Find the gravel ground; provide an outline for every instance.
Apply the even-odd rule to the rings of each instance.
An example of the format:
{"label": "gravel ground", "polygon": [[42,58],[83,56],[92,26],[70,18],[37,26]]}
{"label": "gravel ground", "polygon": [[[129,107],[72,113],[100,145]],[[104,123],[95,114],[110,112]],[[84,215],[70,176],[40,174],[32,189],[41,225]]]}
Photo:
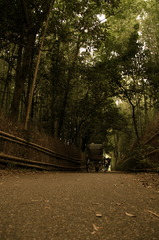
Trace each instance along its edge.
{"label": "gravel ground", "polygon": [[159,173],[136,173],[136,177],[138,178],[138,182],[139,180],[142,184],[144,186],[147,188],[152,188],[157,190],[158,192],[159,190]]}
{"label": "gravel ground", "polygon": [[159,183],[158,179],[159,175],[154,173],[123,173],[119,172],[109,173],[68,173],[39,171],[27,169],[22,169],[4,168],[0,170],[0,206],[1,210],[0,219],[0,239],[5,240],[77,240],[159,240]]}
{"label": "gravel ground", "polygon": [[[22,175],[39,174],[45,174],[50,173],[47,171],[43,171],[34,169],[26,168],[20,168],[22,167],[17,168],[11,167],[7,167],[3,165],[1,165],[0,168],[0,178],[3,178],[4,176],[15,175]],[[146,187],[147,188],[153,188],[159,191],[159,173],[155,173],[151,172],[145,173],[140,172],[138,173],[134,173],[134,174],[138,180],[138,181],[142,183],[142,185]]]}

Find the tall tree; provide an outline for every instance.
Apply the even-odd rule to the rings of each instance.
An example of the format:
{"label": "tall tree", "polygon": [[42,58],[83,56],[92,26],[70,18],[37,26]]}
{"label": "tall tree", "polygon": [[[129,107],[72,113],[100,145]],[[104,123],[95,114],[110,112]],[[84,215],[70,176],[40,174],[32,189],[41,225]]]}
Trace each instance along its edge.
{"label": "tall tree", "polygon": [[11,106],[11,115],[14,119],[18,119],[19,113],[19,109],[22,96],[26,82],[26,80],[29,80],[29,77],[32,70],[33,58],[34,53],[36,36],[40,29],[45,18],[49,1],[47,2],[42,0],[35,4],[33,1],[26,1],[22,0],[17,2],[11,0],[8,5],[7,2],[2,1],[3,6],[6,11],[3,19],[1,23],[2,29],[2,33],[1,38],[3,42],[8,42],[8,46],[13,43],[16,44],[16,49],[15,53],[16,57],[15,62],[15,84],[13,98]]}

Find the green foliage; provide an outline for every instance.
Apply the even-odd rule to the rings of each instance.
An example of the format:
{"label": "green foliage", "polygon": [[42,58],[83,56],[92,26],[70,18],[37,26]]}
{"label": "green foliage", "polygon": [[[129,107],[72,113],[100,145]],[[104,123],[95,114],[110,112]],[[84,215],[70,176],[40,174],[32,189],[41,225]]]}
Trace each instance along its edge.
{"label": "green foliage", "polygon": [[[153,108],[157,108],[159,103],[158,84],[159,71],[158,66],[159,39],[158,16],[158,6],[157,1],[132,0],[69,0],[52,1],[49,23],[46,34],[34,94],[31,117],[32,123],[43,127],[48,134],[64,139],[68,142],[73,142],[79,146],[92,142],[105,143],[107,150],[114,154],[117,162],[130,147],[129,144],[141,136],[147,123],[151,120],[153,113]],[[17,118],[23,122],[25,117],[27,103],[42,35],[50,5],[50,0],[27,1],[1,0],[0,6],[3,10],[0,17],[0,89],[1,109],[8,115],[16,109]]]}

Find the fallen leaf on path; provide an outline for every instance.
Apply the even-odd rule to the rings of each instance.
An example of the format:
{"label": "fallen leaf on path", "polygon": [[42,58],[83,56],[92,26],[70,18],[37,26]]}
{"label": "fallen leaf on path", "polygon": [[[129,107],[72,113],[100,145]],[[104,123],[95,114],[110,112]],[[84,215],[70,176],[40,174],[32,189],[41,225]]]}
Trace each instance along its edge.
{"label": "fallen leaf on path", "polygon": [[130,217],[136,217],[136,215],[125,212],[126,215]]}
{"label": "fallen leaf on path", "polygon": [[150,213],[155,216],[158,217],[159,217],[159,214],[157,214],[154,212],[150,210],[144,210],[147,211],[149,213]]}
{"label": "fallen leaf on path", "polygon": [[94,223],[93,225],[93,229],[96,231],[100,230],[99,229],[99,227],[97,227]]}
{"label": "fallen leaf on path", "polygon": [[103,227],[99,227],[95,225],[97,224],[93,224],[93,230],[95,231],[91,232],[91,234],[95,234],[101,229],[103,229]]}
{"label": "fallen leaf on path", "polygon": [[92,203],[92,205],[100,205],[100,203]]}
{"label": "fallen leaf on path", "polygon": [[116,203],[117,206],[120,206],[124,203]]}
{"label": "fallen leaf on path", "polygon": [[46,209],[52,209],[48,206],[43,207]]}
{"label": "fallen leaf on path", "polygon": [[101,213],[97,213],[96,216],[97,217],[101,218],[102,216],[102,214]]}

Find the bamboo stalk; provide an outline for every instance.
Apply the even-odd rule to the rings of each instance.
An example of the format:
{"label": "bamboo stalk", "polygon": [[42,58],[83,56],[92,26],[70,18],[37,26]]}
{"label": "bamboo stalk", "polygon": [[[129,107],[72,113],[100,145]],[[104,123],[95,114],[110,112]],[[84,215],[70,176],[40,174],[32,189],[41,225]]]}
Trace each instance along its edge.
{"label": "bamboo stalk", "polygon": [[44,31],[42,37],[40,46],[38,55],[37,60],[37,61],[34,74],[32,85],[30,90],[28,104],[27,108],[25,121],[24,128],[26,130],[28,129],[28,125],[31,109],[33,96],[36,82],[38,70],[40,62],[42,51],[42,50],[44,43],[46,33],[49,21],[51,11],[52,7],[52,6],[54,3],[54,1],[52,1],[51,0],[50,5],[46,21]]}

